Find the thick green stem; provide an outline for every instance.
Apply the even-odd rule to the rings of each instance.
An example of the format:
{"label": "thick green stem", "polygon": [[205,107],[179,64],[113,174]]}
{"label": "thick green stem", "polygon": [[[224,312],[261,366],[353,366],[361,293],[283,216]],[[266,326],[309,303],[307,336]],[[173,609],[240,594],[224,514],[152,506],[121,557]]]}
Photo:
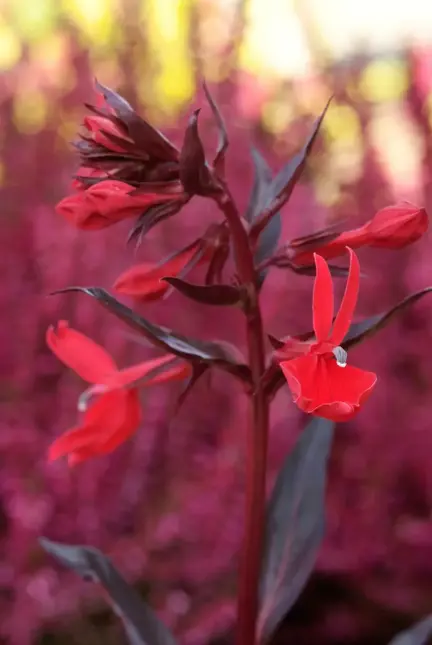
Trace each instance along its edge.
{"label": "thick green stem", "polygon": [[237,269],[239,277],[249,294],[249,301],[246,310],[249,361],[254,387],[251,409],[251,433],[247,438],[246,481],[246,507],[245,526],[240,567],[238,599],[238,615],[236,645],[255,645],[258,608],[258,591],[261,566],[265,517],[267,447],[269,419],[269,405],[261,384],[265,366],[265,351],[262,318],[259,302],[253,256],[247,232],[243,225],[235,205],[227,189],[218,200],[219,206],[224,213],[230,227],[233,243]]}

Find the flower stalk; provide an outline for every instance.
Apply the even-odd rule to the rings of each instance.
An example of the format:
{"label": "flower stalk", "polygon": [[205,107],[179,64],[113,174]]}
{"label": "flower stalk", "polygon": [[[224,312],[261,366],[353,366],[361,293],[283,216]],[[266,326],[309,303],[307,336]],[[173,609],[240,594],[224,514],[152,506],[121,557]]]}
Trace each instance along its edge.
{"label": "flower stalk", "polygon": [[227,188],[225,186],[224,193],[217,200],[218,205],[226,217],[231,231],[237,272],[249,295],[248,301],[245,308],[247,331],[248,355],[254,389],[251,402],[251,436],[247,436],[246,473],[246,506],[243,543],[241,555],[237,609],[237,622],[236,645],[253,645],[256,640],[256,629],[258,610],[258,592],[263,543],[263,528],[265,524],[266,482],[267,449],[269,421],[269,403],[262,385],[262,379],[265,369],[265,352],[263,328],[252,250],[247,232],[243,225],[237,208]]}

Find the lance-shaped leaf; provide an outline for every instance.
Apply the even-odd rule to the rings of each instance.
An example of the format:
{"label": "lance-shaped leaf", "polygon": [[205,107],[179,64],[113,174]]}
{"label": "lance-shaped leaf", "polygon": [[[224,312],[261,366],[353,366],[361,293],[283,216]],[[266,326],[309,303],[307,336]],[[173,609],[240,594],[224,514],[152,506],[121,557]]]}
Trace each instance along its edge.
{"label": "lance-shaped leaf", "polygon": [[175,289],[185,296],[199,303],[213,305],[238,305],[242,300],[242,292],[238,287],[231,285],[197,285],[175,277],[165,277],[161,279],[168,283]]}
{"label": "lance-shaped leaf", "polygon": [[[280,269],[287,268],[300,275],[315,276],[316,274],[316,269],[314,265],[306,266],[296,265],[286,257],[276,256],[271,260],[270,265]],[[349,273],[349,269],[344,267],[340,267],[328,264],[329,271],[333,277],[347,277]],[[366,277],[365,273],[361,273],[361,277]]]}
{"label": "lance-shaped leaf", "polygon": [[181,200],[157,204],[151,207],[143,214],[139,217],[128,235],[127,242],[130,242],[135,239],[137,248],[141,243],[144,237],[154,226],[176,214],[187,202],[189,198],[185,198]]}
{"label": "lance-shaped leaf", "polygon": [[432,615],[429,616],[417,623],[409,629],[400,633],[390,641],[389,645],[425,645],[430,642],[430,639],[432,635]]}
{"label": "lance-shaped leaf", "polygon": [[219,367],[229,372],[248,384],[251,382],[250,368],[239,360],[239,356],[229,344],[223,341],[204,341],[189,338],[170,329],[152,323],[120,302],[103,289],[96,287],[69,287],[53,293],[79,292],[89,295],[110,312],[129,326],[142,334],[155,345],[180,357],[190,361],[203,362]]}
{"label": "lance-shaped leaf", "polygon": [[[256,267],[265,262],[273,253],[276,249],[281,232],[282,226],[281,214],[278,211],[268,223],[259,236],[257,244],[257,248],[254,257],[254,263]],[[269,270],[269,264],[267,267],[258,269],[258,286],[261,287]]]}
{"label": "lance-shaped leaf", "polygon": [[272,181],[272,173],[270,168],[260,152],[254,147],[251,147],[251,153],[254,169],[254,181],[248,205],[246,210],[245,217],[246,221],[253,222],[258,215],[267,207],[269,196],[269,187]]}
{"label": "lance-shaped leaf", "polygon": [[324,532],[325,516],[325,490],[328,459],[332,443],[334,423],[321,418],[314,418],[300,436],[294,448],[285,461],[278,475],[271,497],[267,514],[265,543],[260,585],[260,607],[258,621],[258,631],[259,641],[266,641],[298,598],[313,569]]}
{"label": "lance-shaped leaf", "polygon": [[[256,148],[251,149],[254,168],[254,182],[248,206],[245,215],[246,221],[251,222],[268,206],[271,195],[269,190],[272,180],[272,173],[270,168],[265,160]],[[256,248],[254,256],[254,263],[257,268],[274,253],[278,243],[282,226],[280,213],[276,213],[256,239]],[[261,287],[268,271],[268,267],[264,267],[259,270],[258,277],[258,286]]]}
{"label": "lance-shaped leaf", "polygon": [[225,155],[229,144],[228,137],[224,120],[220,111],[208,88],[207,84],[203,81],[203,87],[205,94],[218,128],[218,133],[219,139],[216,153],[212,165],[217,174],[223,178],[225,173]]}
{"label": "lance-shaped leaf", "polygon": [[181,393],[178,398],[176,406],[176,412],[178,412],[180,408],[183,404],[200,378],[207,372],[209,368],[208,364],[202,363],[194,363],[192,366],[192,373],[190,377],[186,383]]}
{"label": "lance-shaped leaf", "polygon": [[85,580],[90,580],[100,584],[110,596],[115,611],[122,619],[131,645],[176,645],[176,641],[168,629],[112,565],[111,561],[98,550],[92,547],[67,545],[54,542],[42,537],[39,542],[44,549],[61,563],[74,571]]}
{"label": "lance-shaped leaf", "polygon": [[205,154],[198,130],[198,117],[200,110],[198,109],[193,112],[186,130],[183,145],[180,154],[179,172],[181,181],[185,191],[190,195],[207,195],[215,193],[215,184],[205,158]]}
{"label": "lance-shaped leaf", "polygon": [[280,171],[273,180],[269,190],[270,204],[266,210],[259,218],[253,228],[253,234],[257,235],[264,229],[268,222],[274,215],[289,199],[295,186],[299,180],[305,167],[308,157],[311,152],[322,122],[327,111],[331,98],[314,125],[311,133],[303,147]]}
{"label": "lance-shaped leaf", "polygon": [[388,311],[366,319],[351,325],[347,335],[343,341],[342,345],[346,350],[359,343],[368,337],[374,334],[389,323],[393,318],[407,307],[423,297],[425,295],[432,292],[432,287],[427,287],[408,296]]}

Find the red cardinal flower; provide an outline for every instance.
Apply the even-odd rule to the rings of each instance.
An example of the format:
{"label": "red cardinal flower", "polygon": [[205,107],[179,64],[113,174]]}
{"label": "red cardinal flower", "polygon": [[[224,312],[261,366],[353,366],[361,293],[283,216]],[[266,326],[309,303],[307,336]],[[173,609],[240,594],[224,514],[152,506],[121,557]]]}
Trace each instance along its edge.
{"label": "red cardinal flower", "polygon": [[56,207],[57,213],[63,216],[71,223],[80,228],[88,230],[96,230],[110,226],[124,219],[141,216],[154,207],[169,202],[178,202],[179,194],[169,194],[142,191],[138,194],[131,194],[133,187],[121,181],[105,180],[92,186],[86,190],[65,198]]}
{"label": "red cardinal flower", "polygon": [[[358,248],[362,246],[367,246],[392,249],[402,248],[418,240],[426,231],[428,227],[428,215],[424,209],[405,202],[379,210],[372,219],[359,228],[344,232],[323,244],[319,242],[319,235],[303,238],[301,244],[296,244],[295,239],[288,249],[289,258],[296,265],[309,265],[313,263],[313,252],[318,251],[321,256],[327,259],[331,259],[343,255],[347,246],[351,248]],[[313,237],[318,238],[315,244]]]}
{"label": "red cardinal flower", "polygon": [[[190,368],[187,363],[181,362],[173,355],[167,355],[140,363],[131,367],[119,370],[111,356],[99,345],[81,333],[69,327],[67,322],[61,320],[55,329],[51,326],[47,331],[46,339],[48,345],[58,358],[92,386],[80,397],[78,407],[84,414],[82,422],[57,439],[51,446],[49,452],[49,459],[53,460],[67,455],[69,464],[74,465],[94,456],[106,454],[112,451],[129,438],[138,428],[141,421],[141,412],[138,393],[138,385],[152,385],[182,379],[190,374]],[[87,407],[88,400],[94,395],[99,395],[95,402]]]}
{"label": "red cardinal flower", "polygon": [[120,275],[114,284],[114,290],[120,293],[134,297],[144,301],[150,301],[159,299],[170,289],[170,285],[160,279],[164,277],[177,277],[181,272],[184,276],[186,271],[192,269],[195,265],[204,260],[205,245],[204,240],[198,239],[191,244],[167,258],[158,264],[142,263],[131,268]]}
{"label": "red cardinal flower", "polygon": [[279,357],[284,355],[289,360],[282,360],[280,364],[296,403],[302,411],[336,421],[345,421],[355,416],[372,391],[377,379],[375,374],[346,364],[347,354],[340,345],[349,329],[358,297],[360,269],[357,257],[352,250],[348,248],[350,255],[350,268],[345,293],[339,310],[333,323],[334,300],[332,278],[326,261],[320,256],[315,254],[316,276],[313,295],[313,325],[316,338],[314,343],[310,343],[290,340],[278,353]]}

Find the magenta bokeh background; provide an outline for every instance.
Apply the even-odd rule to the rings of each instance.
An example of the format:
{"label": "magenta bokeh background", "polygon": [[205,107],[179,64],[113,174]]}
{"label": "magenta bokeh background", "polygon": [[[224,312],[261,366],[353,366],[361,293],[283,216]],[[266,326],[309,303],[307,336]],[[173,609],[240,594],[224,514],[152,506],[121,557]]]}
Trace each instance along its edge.
{"label": "magenta bokeh background", "polygon": [[[136,260],[161,258],[203,231],[210,220],[220,217],[211,204],[197,198],[183,213],[151,232],[137,253],[125,244],[128,222],[106,231],[85,233],[72,228],[54,213],[54,204],[67,193],[76,161],[58,141],[62,105],[44,131],[24,136],[15,129],[12,112],[8,80],[0,81],[0,115],[3,126],[2,248],[0,304],[4,322],[0,352],[2,371],[2,409],[0,440],[0,635],[11,645],[56,642],[43,637],[44,630],[75,629],[77,612],[87,614],[103,603],[97,591],[69,573],[58,569],[41,551],[36,540],[40,534],[59,541],[92,544],[110,555],[127,579],[144,581],[150,601],[185,645],[202,645],[212,638],[223,637],[233,624],[236,565],[241,534],[246,403],[235,381],[220,372],[200,383],[179,414],[170,420],[178,386],[144,391],[145,423],[137,437],[108,458],[94,460],[70,472],[64,462],[46,464],[46,449],[54,437],[73,424],[81,384],[46,348],[44,337],[47,326],[62,318],[105,345],[122,366],[155,354],[153,349],[139,345],[122,326],[89,299],[75,294],[48,297],[49,292],[67,285],[96,285],[110,288],[117,275]],[[328,529],[314,578],[281,633],[280,642],[311,643],[384,643],[395,632],[432,610],[432,388],[431,303],[425,298],[373,339],[353,351],[351,360],[379,374],[379,385],[357,421],[339,427],[331,461],[328,500]],[[357,74],[355,62],[352,68],[326,73],[323,78],[338,100],[353,105],[361,121],[364,150],[362,179],[343,188],[349,199],[329,210],[317,202],[311,181],[326,165],[330,151],[325,142],[316,152],[308,182],[301,185],[284,211],[284,238],[318,229],[328,218],[350,214],[356,224],[400,197],[389,184],[368,136],[371,115],[368,102],[346,96],[344,89]],[[358,316],[378,313],[417,289],[432,284],[431,242],[428,236],[411,248],[398,252],[362,251],[360,257],[365,273]],[[244,207],[251,184],[248,138],[259,143],[274,168],[282,161],[259,125],[261,87],[240,76],[217,90],[230,127],[231,141],[228,171],[235,196]],[[268,275],[262,297],[268,331],[278,336],[310,328],[311,279],[275,270]],[[206,310],[174,294],[167,302],[140,307],[149,318],[195,336],[224,338],[244,344],[240,312]],[[432,156],[430,127],[425,109],[432,54],[407,52],[411,83],[403,104],[423,143],[420,176],[411,191],[432,211]],[[269,464],[273,477],[304,422],[284,388],[274,402]],[[78,84],[62,101],[77,108],[91,97],[91,71],[85,58],[76,57]],[[307,121],[300,116],[296,125],[283,138],[284,155],[299,143]],[[89,645],[100,643],[89,621],[84,634]],[[213,143],[208,110],[203,115],[203,131]]]}

